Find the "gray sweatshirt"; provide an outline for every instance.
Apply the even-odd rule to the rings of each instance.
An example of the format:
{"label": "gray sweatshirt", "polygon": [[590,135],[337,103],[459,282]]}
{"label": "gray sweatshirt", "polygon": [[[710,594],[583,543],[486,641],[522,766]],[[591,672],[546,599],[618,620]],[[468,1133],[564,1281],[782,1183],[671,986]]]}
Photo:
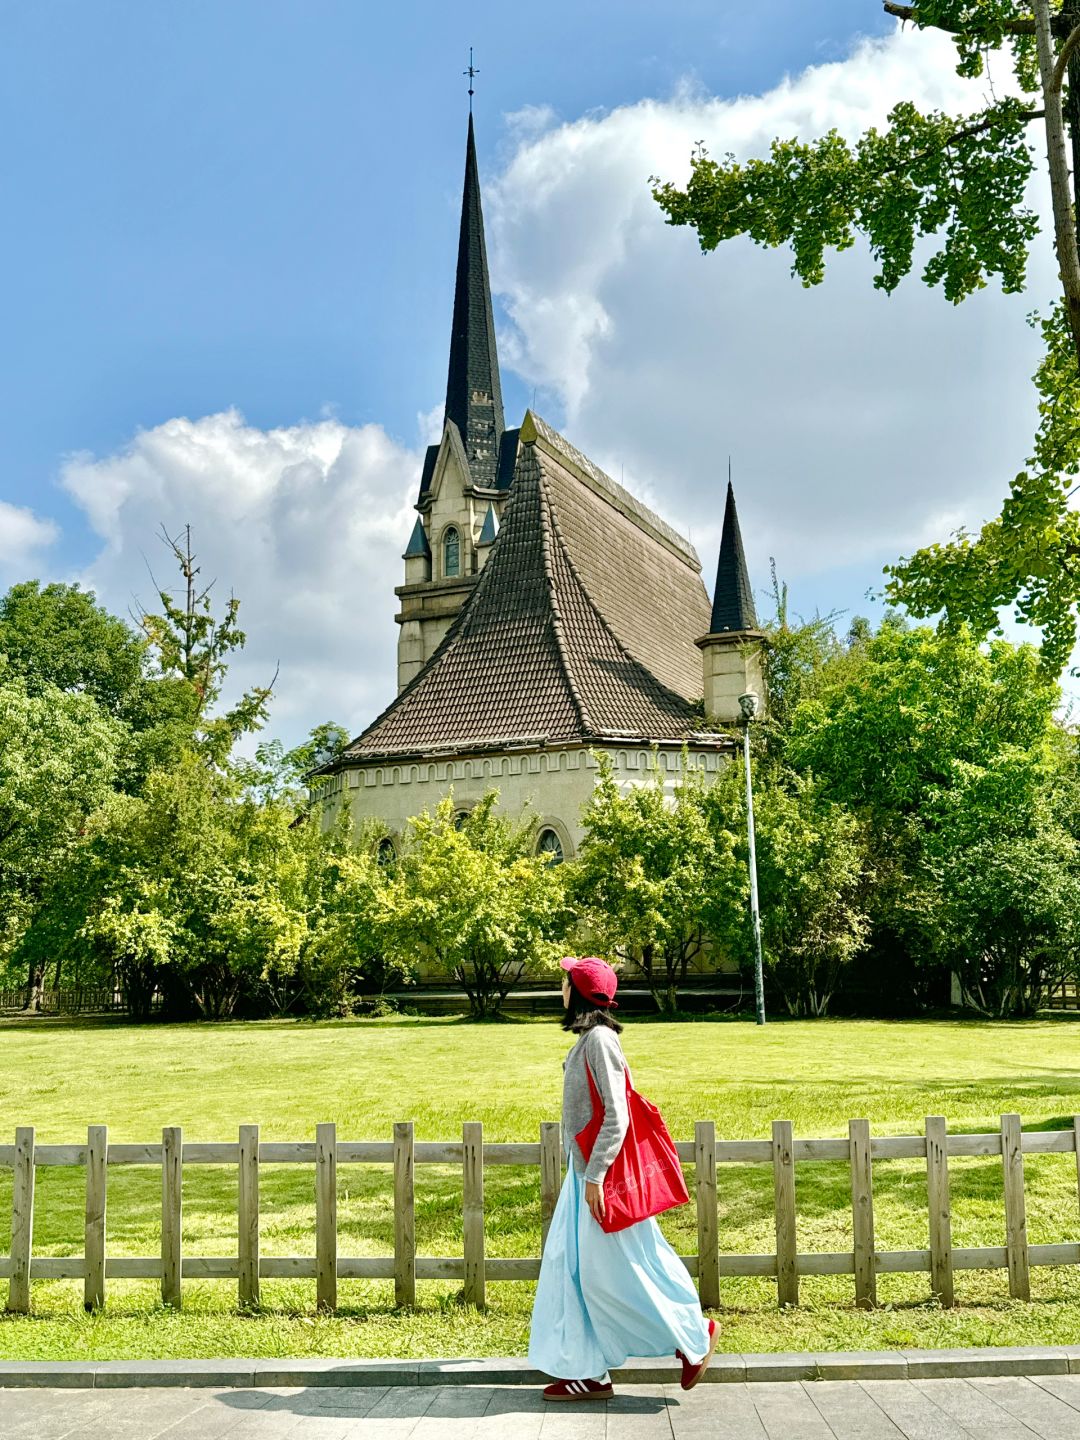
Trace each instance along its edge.
{"label": "gray sweatshirt", "polygon": [[[576,1173],[584,1175],[586,1180],[601,1184],[622,1146],[628,1125],[626,1098],[626,1077],[629,1072],[616,1033],[605,1025],[596,1025],[582,1034],[564,1060],[564,1081],[562,1115],[563,1145],[568,1147]],[[586,1058],[604,1106],[604,1119],[587,1167],[575,1137],[592,1119],[592,1100],[585,1066]]]}

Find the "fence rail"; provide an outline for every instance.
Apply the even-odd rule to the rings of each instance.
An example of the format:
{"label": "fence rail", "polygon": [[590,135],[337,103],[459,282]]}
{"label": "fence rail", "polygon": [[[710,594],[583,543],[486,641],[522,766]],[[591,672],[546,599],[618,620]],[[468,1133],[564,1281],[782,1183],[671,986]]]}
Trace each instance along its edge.
{"label": "fence rail", "polygon": [[[28,1313],[33,1279],[83,1279],[86,1308],[104,1305],[107,1279],[160,1279],[162,1302],[179,1308],[184,1279],[236,1280],[241,1306],[258,1304],[261,1279],[314,1279],[319,1309],[334,1310],[339,1279],[393,1279],[397,1306],[414,1305],[418,1280],[462,1281],[466,1303],[484,1307],[487,1281],[534,1281],[541,1258],[493,1258],[485,1252],[484,1174],[490,1166],[537,1166],[540,1173],[540,1227],[542,1251],[563,1176],[559,1124],[541,1123],[538,1143],[484,1143],[481,1123],[466,1122],[461,1141],[416,1141],[412,1122],[395,1123],[390,1141],[339,1141],[334,1123],[317,1125],[315,1142],[263,1142],[257,1125],[241,1125],[237,1143],[185,1142],[180,1127],[165,1127],[160,1143],[109,1143],[106,1126],[90,1125],[85,1143],[36,1145],[33,1127],[18,1127],[13,1144],[0,1145],[0,1166],[13,1170],[10,1254],[0,1257],[0,1279],[8,1279],[8,1311]],[[848,1138],[796,1139],[790,1121],[774,1121],[769,1140],[717,1140],[713,1121],[696,1122],[694,1140],[677,1145],[681,1162],[694,1167],[698,1252],[681,1258],[698,1283],[703,1306],[718,1306],[722,1277],[773,1277],[780,1306],[798,1304],[801,1276],[851,1275],[858,1306],[874,1306],[878,1274],[926,1272],[931,1294],[946,1306],[953,1304],[955,1271],[1006,1269],[1011,1297],[1029,1300],[1031,1267],[1080,1264],[1080,1242],[1028,1244],[1024,1184],[1024,1155],[1075,1154],[1080,1186],[1080,1116],[1067,1130],[1023,1132],[1019,1115],[1006,1114],[997,1132],[948,1135],[944,1117],[927,1117],[923,1135],[874,1137],[866,1119],[850,1120]],[[392,1165],[394,1254],[386,1257],[350,1257],[339,1254],[337,1214],[338,1168],[365,1164]],[[224,1164],[237,1167],[238,1253],[223,1257],[194,1257],[182,1253],[184,1167]],[[775,1252],[755,1255],[721,1252],[716,1167],[728,1164],[771,1165],[774,1185]],[[315,1255],[283,1257],[260,1254],[260,1172],[266,1164],[314,1167]],[[848,1162],[851,1176],[852,1249],[838,1252],[798,1251],[795,1165],[816,1162]],[[159,1167],[162,1183],[160,1255],[138,1257],[110,1256],[106,1244],[107,1180],[109,1166]],[[927,1171],[928,1247],[888,1251],[875,1248],[872,1164],[899,1159],[924,1160]],[[954,1248],[951,1244],[950,1158],[1001,1156],[1005,1245]],[[52,1257],[33,1255],[35,1171],[49,1167],[85,1168],[85,1239],[83,1256]],[[418,1257],[415,1238],[415,1166],[454,1166],[462,1168],[462,1256]]]}
{"label": "fence rail", "polygon": [[[44,989],[35,993],[36,1014],[82,1014],[119,1013],[125,1010],[125,1001],[122,992],[111,987],[93,986],[72,986],[59,989]],[[16,987],[0,988],[0,1011],[21,1011],[26,1007],[27,989],[26,984]]]}

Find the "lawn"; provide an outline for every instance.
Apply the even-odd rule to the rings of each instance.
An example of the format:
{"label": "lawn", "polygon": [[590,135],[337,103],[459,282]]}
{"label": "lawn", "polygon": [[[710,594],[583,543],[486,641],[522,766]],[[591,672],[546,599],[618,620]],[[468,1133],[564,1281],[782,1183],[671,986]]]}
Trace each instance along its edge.
{"label": "lawn", "polygon": [[[295,1022],[143,1027],[65,1022],[0,1022],[0,1139],[7,1141],[18,1124],[35,1124],[39,1143],[79,1141],[90,1123],[107,1123],[112,1142],[157,1140],[163,1125],[182,1124],[187,1141],[235,1140],[238,1123],[259,1122],[263,1141],[312,1139],[317,1121],[334,1120],[341,1139],[388,1139],[394,1120],[414,1119],[418,1139],[456,1139],[463,1120],[481,1120],[488,1141],[536,1140],[541,1120],[557,1119],[566,1038],[552,1020],[474,1026],[452,1018],[323,1023]],[[676,1139],[690,1139],[695,1119],[714,1119],[720,1138],[765,1138],[774,1117],[793,1120],[796,1136],[845,1136],[849,1117],[866,1116],[878,1134],[916,1133],[927,1114],[945,1114],[952,1130],[994,1130],[1005,1111],[1018,1111],[1026,1127],[1063,1127],[1080,1108],[1080,1026],[1065,1021],[1006,1024],[835,1021],[772,1024],[762,1032],[743,1022],[633,1023],[622,1037],[638,1086],[661,1106]],[[489,1282],[486,1314],[464,1308],[456,1284],[420,1281],[415,1311],[395,1312],[390,1282],[341,1281],[339,1314],[317,1315],[313,1281],[264,1281],[261,1310],[237,1314],[234,1282],[185,1282],[182,1314],[161,1310],[153,1282],[110,1281],[106,1312],[84,1316],[79,1282],[35,1281],[33,1317],[0,1317],[0,1357],[46,1358],[241,1355],[449,1356],[524,1353],[532,1285]],[[882,1276],[876,1312],[855,1311],[850,1277],[804,1279],[800,1309],[779,1313],[772,1283],[754,1279],[722,1280],[723,1348],[732,1351],[1074,1342],[1080,1334],[1080,1266],[1032,1271],[1033,1303],[1009,1302],[1004,1272],[958,1272],[955,1311],[928,1303],[926,1275]],[[387,1256],[392,1250],[389,1171],[367,1165],[339,1170],[340,1253]],[[487,1172],[487,1253],[503,1257],[539,1253],[537,1171],[500,1168]],[[723,1166],[719,1178],[721,1251],[758,1253],[772,1250],[770,1170],[761,1166]],[[815,1163],[796,1168],[800,1250],[852,1248],[847,1166]],[[185,1174],[184,1245],[187,1254],[235,1254],[235,1170],[202,1166]],[[885,1250],[927,1245],[925,1178],[922,1162],[898,1161],[874,1164],[877,1244]],[[312,1254],[314,1238],[311,1170],[289,1166],[262,1176],[262,1245],[264,1254]],[[154,1255],[159,1245],[160,1172],[109,1167],[109,1253]],[[1030,1241],[1080,1240],[1075,1158],[1053,1154],[1026,1158]],[[1000,1159],[952,1161],[954,1245],[1003,1244]],[[62,1255],[82,1253],[82,1170],[39,1170],[34,1253]],[[420,1255],[461,1254],[460,1171],[424,1166],[417,1171],[417,1240]],[[683,1254],[696,1251],[693,1209],[664,1217],[664,1230]],[[10,1207],[10,1171],[0,1169],[0,1232],[6,1232]]]}

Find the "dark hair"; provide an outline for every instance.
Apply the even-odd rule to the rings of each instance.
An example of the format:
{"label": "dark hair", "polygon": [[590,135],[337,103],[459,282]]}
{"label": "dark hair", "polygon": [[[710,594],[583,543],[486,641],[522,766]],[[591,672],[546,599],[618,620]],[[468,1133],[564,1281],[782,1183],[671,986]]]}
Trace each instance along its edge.
{"label": "dark hair", "polygon": [[601,1007],[582,994],[568,975],[570,995],[562,1020],[562,1028],[566,1031],[580,1034],[596,1026],[605,1026],[620,1034],[623,1028],[606,1007]]}

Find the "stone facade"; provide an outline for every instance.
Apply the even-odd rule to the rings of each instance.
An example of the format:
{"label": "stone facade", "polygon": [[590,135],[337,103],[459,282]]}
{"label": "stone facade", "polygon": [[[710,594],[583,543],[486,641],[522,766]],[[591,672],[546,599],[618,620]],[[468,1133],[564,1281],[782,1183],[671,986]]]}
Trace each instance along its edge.
{"label": "stone facade", "polygon": [[[682,775],[682,750],[607,746],[596,748],[574,747],[513,753],[464,755],[428,760],[374,763],[341,770],[329,780],[325,793],[334,814],[346,804],[356,827],[374,819],[386,825],[393,837],[401,836],[410,817],[433,810],[449,792],[462,811],[470,808],[493,788],[499,790],[499,807],[514,815],[526,810],[537,818],[539,831],[554,830],[566,859],[574,858],[583,836],[580,816],[593,791],[601,753],[611,761],[617,783],[624,789],[647,781],[654,763],[659,765],[667,791],[671,793]],[[710,781],[728,761],[724,753],[713,750],[689,752],[690,766]]]}

